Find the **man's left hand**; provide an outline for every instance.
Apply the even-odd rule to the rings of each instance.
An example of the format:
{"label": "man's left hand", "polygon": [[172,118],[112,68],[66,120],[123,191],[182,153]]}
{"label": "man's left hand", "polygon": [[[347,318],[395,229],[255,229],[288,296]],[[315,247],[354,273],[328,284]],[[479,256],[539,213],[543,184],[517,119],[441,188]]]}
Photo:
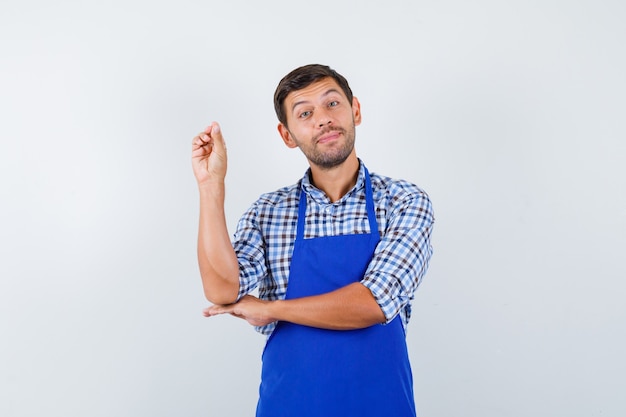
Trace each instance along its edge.
{"label": "man's left hand", "polygon": [[272,301],[261,300],[256,297],[250,295],[246,295],[237,302],[232,304],[224,305],[214,305],[203,310],[203,315],[206,317],[210,317],[223,314],[230,314],[234,316],[245,320],[250,324],[254,326],[264,326],[277,320],[268,315],[268,308]]}

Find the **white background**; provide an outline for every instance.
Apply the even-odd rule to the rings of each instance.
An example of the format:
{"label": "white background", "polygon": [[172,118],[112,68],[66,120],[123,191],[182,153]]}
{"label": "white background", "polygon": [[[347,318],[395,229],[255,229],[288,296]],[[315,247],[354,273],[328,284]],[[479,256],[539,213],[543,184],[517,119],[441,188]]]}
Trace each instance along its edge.
{"label": "white background", "polygon": [[362,106],[364,122],[357,130],[357,152],[372,171],[413,181],[430,193],[436,213],[433,261],[416,298],[408,336],[419,416],[625,416],[625,378],[626,206],[626,3],[620,0],[318,1],[88,1],[2,0],[0,10],[0,416],[252,416],[256,402],[263,337],[233,317],[202,318],[204,302],[195,256],[198,198],[189,158],[191,137],[215,119],[222,124],[230,155],[227,210],[230,228],[259,194],[297,181],[307,167],[303,155],[286,148],[277,134],[271,96],[279,79],[297,65],[327,63],[347,77]]}

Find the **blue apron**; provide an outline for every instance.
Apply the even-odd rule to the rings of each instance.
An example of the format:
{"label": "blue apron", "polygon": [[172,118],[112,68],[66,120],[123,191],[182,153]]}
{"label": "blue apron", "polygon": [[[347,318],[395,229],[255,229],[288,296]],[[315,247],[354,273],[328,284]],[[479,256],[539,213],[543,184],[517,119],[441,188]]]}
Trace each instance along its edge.
{"label": "blue apron", "polygon": [[[401,318],[397,316],[392,322],[355,330],[329,330],[310,327],[287,322],[279,322],[268,340],[264,350],[259,402],[257,406],[257,417],[369,417],[415,417],[412,377]],[[292,256],[286,299],[291,299],[327,293],[362,279],[379,240],[378,226],[376,220],[369,173],[365,169],[366,203],[371,233],[333,236],[303,239],[307,197],[302,189],[300,193],[297,233]]]}

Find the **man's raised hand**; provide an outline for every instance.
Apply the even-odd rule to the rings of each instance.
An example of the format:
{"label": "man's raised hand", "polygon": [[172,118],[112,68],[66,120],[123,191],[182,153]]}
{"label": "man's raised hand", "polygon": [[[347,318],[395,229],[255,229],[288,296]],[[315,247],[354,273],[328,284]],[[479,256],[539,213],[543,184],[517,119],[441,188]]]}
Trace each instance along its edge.
{"label": "man's raised hand", "polygon": [[226,148],[219,124],[214,122],[193,138],[192,145],[192,163],[194,174],[199,185],[203,185],[212,182],[223,182],[227,169],[227,159]]}

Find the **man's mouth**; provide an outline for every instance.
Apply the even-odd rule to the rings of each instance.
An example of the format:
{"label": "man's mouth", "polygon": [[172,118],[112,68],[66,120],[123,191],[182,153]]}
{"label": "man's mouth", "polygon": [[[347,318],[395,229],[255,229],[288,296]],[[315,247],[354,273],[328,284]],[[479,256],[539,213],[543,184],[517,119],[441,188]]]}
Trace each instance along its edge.
{"label": "man's mouth", "polygon": [[326,132],[322,132],[318,137],[316,141],[318,143],[325,143],[336,139],[344,132],[340,129],[333,129],[331,130]]}

